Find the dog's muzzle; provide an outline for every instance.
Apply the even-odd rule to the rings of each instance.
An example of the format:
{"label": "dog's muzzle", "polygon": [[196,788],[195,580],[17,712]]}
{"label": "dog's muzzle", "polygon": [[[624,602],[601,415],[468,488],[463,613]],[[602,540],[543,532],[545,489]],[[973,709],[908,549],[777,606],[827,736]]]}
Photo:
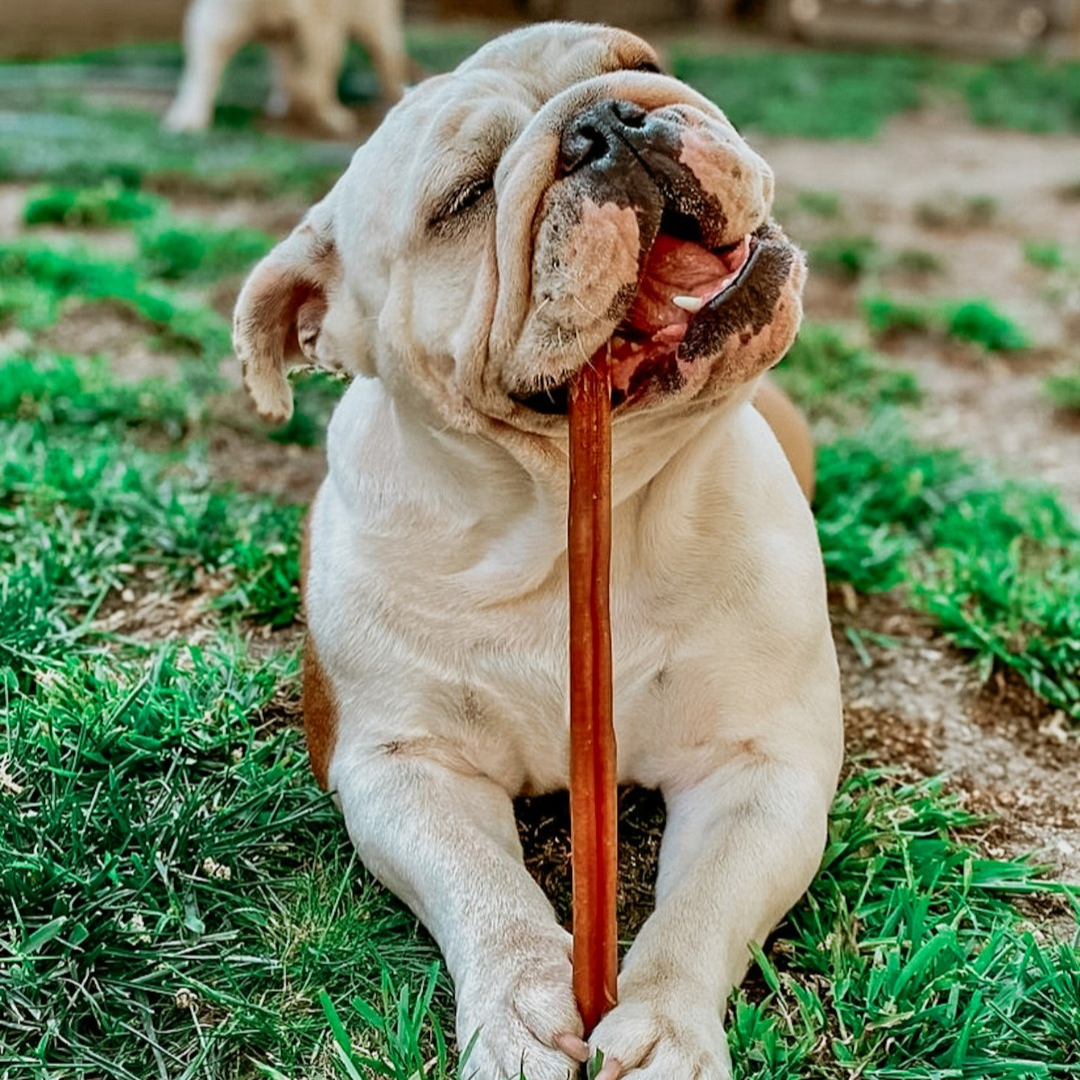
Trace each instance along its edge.
{"label": "dog's muzzle", "polygon": [[[570,179],[591,202],[632,208],[637,218],[640,241],[639,277],[605,351],[611,371],[613,408],[658,395],[676,393],[688,382],[689,366],[717,356],[734,334],[759,330],[772,319],[774,307],[798,257],[780,230],[767,222],[746,235],[730,236],[729,222],[720,197],[704,189],[696,174],[681,160],[684,122],[666,108],[650,112],[628,100],[607,99],[589,106],[568,122],[561,136],[558,162],[560,179]],[[568,382],[510,393],[513,400],[540,414],[561,415],[567,411]]]}

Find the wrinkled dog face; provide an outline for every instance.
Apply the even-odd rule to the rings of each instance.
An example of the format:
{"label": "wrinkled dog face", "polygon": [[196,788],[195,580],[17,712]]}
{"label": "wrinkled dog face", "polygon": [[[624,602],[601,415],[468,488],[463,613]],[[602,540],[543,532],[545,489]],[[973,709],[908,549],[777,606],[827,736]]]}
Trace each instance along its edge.
{"label": "wrinkled dog face", "polygon": [[552,433],[564,425],[568,380],[594,356],[610,358],[615,416],[712,406],[779,360],[797,332],[804,268],[802,257],[770,220],[773,175],[712,103],[656,69],[656,56],[644,42],[622,31],[574,24],[550,24],[517,32],[490,43],[452,73],[429,80],[410,92],[363,147],[334,189],[253,273],[237,306],[236,343],[256,405],[270,418],[283,419],[292,407],[283,362],[296,349],[323,366],[379,375],[393,393],[417,391],[440,422],[466,430],[512,428],[519,432]]}

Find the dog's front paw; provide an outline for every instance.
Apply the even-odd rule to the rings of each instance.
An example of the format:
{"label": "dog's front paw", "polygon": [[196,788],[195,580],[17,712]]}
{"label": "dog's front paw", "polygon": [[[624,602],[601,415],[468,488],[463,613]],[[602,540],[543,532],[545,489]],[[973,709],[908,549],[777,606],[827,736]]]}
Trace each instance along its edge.
{"label": "dog's front paw", "polygon": [[604,1056],[604,1065],[596,1080],[727,1080],[731,1080],[730,1057],[725,1036],[718,1012],[700,1007],[679,1008],[643,1000],[627,1000],[619,1004],[598,1024],[589,1041],[591,1051],[601,1050]]}
{"label": "dog's front paw", "polygon": [[571,965],[568,953],[560,947],[555,953],[528,959],[520,956],[512,967],[489,970],[485,976],[475,975],[458,987],[457,1036],[462,1051],[472,1043],[460,1075],[471,1080],[517,1080],[522,1074],[530,1080],[566,1080],[576,1074],[579,1064],[587,1059],[588,1049],[582,1038],[583,1026],[573,995]]}

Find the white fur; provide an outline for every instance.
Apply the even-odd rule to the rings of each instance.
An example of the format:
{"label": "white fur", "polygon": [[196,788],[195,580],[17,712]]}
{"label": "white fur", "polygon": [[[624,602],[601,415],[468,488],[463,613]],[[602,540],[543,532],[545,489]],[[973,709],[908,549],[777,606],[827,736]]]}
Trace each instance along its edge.
{"label": "white fur", "polygon": [[[483,1080],[517,1076],[522,1059],[529,1080],[563,1080],[585,1050],[571,988],[568,937],[522,862],[510,799],[567,786],[566,421],[528,417],[502,389],[530,364],[571,371],[612,332],[588,311],[572,317],[565,348],[546,356],[521,341],[543,301],[542,241],[522,229],[554,180],[522,194],[553,152],[550,135],[592,96],[686,102],[687,123],[706,133],[719,161],[739,161],[744,181],[722,192],[738,236],[767,217],[773,178],[713,106],[669,78],[620,71],[648,48],[620,32],[555,25],[504,38],[450,77],[411,91],[293,238],[292,270],[283,275],[274,255],[254,274],[237,311],[237,344],[256,389],[278,405],[286,393],[280,350],[262,348],[256,311],[287,307],[290,290],[331,298],[323,360],[360,372],[334,415],[328,435],[329,475],[313,506],[306,594],[309,630],[338,705],[339,727],[328,773],[350,834],[367,866],[414,910],[440,943],[457,990],[459,1045],[479,1033],[470,1065]],[[818,864],[842,753],[841,708],[821,563],[811,513],[772,432],[749,403],[759,368],[774,362],[790,342],[798,322],[798,268],[770,325],[704,368],[684,393],[617,415],[614,428],[612,594],[615,706],[619,780],[660,787],[669,807],[654,912],[623,962],[618,1003],[588,1039],[608,1056],[603,1080],[722,1080],[730,1075],[721,1007],[748,964],[748,942],[761,940],[805,890]],[[432,196],[501,122],[517,131],[496,172],[497,211],[447,236],[424,231]],[[310,266],[311,237],[332,235],[340,274]]]}
{"label": "white fur", "polygon": [[337,83],[349,39],[357,39],[367,48],[384,94],[394,100],[403,92],[408,64],[404,45],[401,0],[193,0],[184,17],[185,64],[177,95],[164,118],[164,126],[172,131],[204,130],[212,121],[214,101],[227,64],[240,47],[253,40],[265,40],[270,47],[277,81],[267,110],[276,115],[290,113],[321,126],[327,133],[344,136],[355,130],[352,115],[337,99]]}

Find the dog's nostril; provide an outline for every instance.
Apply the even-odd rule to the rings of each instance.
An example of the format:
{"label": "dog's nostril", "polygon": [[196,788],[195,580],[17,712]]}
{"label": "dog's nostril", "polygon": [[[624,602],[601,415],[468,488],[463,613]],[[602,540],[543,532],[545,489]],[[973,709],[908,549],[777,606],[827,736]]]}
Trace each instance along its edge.
{"label": "dog's nostril", "polygon": [[560,146],[560,165],[565,175],[584,166],[603,162],[610,158],[612,162],[629,154],[631,144],[641,140],[638,132],[647,126],[648,112],[634,103],[617,99],[605,99],[590,106],[575,117],[564,130]]}
{"label": "dog's nostril", "polygon": [[564,172],[569,173],[602,159],[608,154],[610,147],[608,136],[592,123],[579,121],[565,131],[560,144],[560,164]]}
{"label": "dog's nostril", "polygon": [[614,100],[611,104],[612,111],[617,119],[625,126],[631,128],[640,128],[644,126],[648,114],[646,110],[634,103],[623,100]]}

